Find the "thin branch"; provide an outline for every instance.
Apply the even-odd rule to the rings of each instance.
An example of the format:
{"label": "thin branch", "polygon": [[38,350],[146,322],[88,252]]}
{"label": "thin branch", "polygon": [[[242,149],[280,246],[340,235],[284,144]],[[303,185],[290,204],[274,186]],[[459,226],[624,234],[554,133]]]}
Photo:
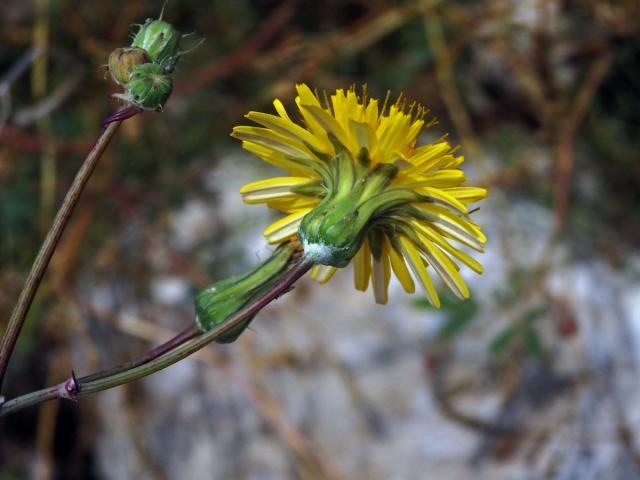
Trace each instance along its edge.
{"label": "thin branch", "polygon": [[609,70],[613,57],[611,50],[605,50],[594,61],[565,118],[557,140],[556,155],[556,173],[554,187],[554,212],[556,225],[554,230],[559,231],[564,223],[564,219],[569,203],[571,178],[573,173],[574,160],[575,138],[582,121],[588,112],[594,96]]}
{"label": "thin branch", "polygon": [[84,189],[99,160],[117,131],[122,121],[117,119],[106,127],[85,159],[64,199],[60,208],[34,262],[2,338],[0,345],[0,391],[10,358],[32,302],[63,232]]}
{"label": "thin branch", "polygon": [[248,318],[253,317],[267,305],[292,289],[293,284],[311,268],[312,264],[302,257],[272,288],[254,301],[227,318],[222,324],[207,332],[185,341],[166,353],[146,363],[140,364],[133,368],[122,371],[119,367],[80,378],[73,376],[62,383],[48,388],[17,397],[4,403],[0,407],[0,417],[49,400],[64,398],[74,400],[81,396],[106,390],[142,378],[165,368],[187,357],[244,322]]}
{"label": "thin branch", "polygon": [[96,380],[129,370],[149,362],[169,352],[174,348],[183,343],[200,335],[202,333],[193,325],[184,330],[165,342],[152,349],[145,354],[138,358],[115,367],[83,377],[82,380],[86,382]]}

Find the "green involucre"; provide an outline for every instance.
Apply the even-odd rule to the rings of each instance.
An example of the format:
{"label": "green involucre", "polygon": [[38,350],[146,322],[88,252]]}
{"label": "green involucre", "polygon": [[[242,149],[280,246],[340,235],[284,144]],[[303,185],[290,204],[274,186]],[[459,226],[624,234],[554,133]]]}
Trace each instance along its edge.
{"label": "green involucre", "polygon": [[133,72],[130,76],[127,86],[127,93],[124,98],[135,105],[145,110],[151,110],[160,111],[171,94],[173,85],[171,76],[165,72],[161,66],[153,63],[148,63],[136,66]]}
{"label": "green involucre", "polygon": [[315,263],[341,268],[346,266],[359,250],[367,233],[368,228],[378,215],[388,209],[413,198],[413,194],[407,190],[398,190],[386,189],[397,173],[397,167],[391,164],[379,164],[371,168],[367,168],[367,162],[361,162],[356,166],[347,152],[342,151],[333,160],[333,174],[332,191],[310,212],[303,218],[298,231],[300,240],[303,244],[306,257]]}

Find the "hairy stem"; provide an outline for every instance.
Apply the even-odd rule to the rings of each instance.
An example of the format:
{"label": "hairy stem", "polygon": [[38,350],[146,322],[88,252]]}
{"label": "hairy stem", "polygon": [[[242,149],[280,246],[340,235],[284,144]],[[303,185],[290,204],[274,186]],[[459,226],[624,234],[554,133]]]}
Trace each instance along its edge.
{"label": "hairy stem", "polygon": [[68,191],[36,258],[10,318],[0,344],[0,391],[4,379],[10,357],[12,353],[32,302],[63,232],[84,189],[98,162],[121,124],[122,120],[117,120],[108,124],[85,159]]}
{"label": "hairy stem", "polygon": [[[312,263],[302,258],[265,293],[227,318],[224,322],[209,331],[185,340],[188,336],[186,330],[169,342],[178,344],[164,353],[148,361],[143,362],[137,360],[130,363],[135,367],[124,370],[118,367],[77,379],[73,377],[58,385],[17,397],[0,405],[0,417],[49,400],[65,398],[74,400],[83,395],[103,391],[139,379],[163,369],[173,364],[199,350],[217,338],[225,334],[255,315],[272,301],[289,291],[295,282],[311,268]],[[149,358],[151,352],[158,351],[161,345],[141,358]],[[178,343],[175,339],[182,336],[182,343]]]}

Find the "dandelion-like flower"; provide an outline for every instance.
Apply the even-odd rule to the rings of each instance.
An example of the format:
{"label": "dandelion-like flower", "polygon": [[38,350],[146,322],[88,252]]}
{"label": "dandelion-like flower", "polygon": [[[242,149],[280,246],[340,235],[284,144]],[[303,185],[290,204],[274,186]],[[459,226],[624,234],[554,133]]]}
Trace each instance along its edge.
{"label": "dandelion-like flower", "polygon": [[270,244],[278,244],[297,236],[303,245],[305,257],[315,263],[311,276],[324,284],[337,270],[353,260],[355,289],[365,291],[371,281],[376,302],[386,304],[391,271],[409,294],[415,291],[414,278],[422,285],[431,304],[439,308],[440,302],[430,274],[430,267],[461,300],[469,296],[469,291],[459,272],[458,261],[480,274],[483,270],[481,264],[461,249],[460,245],[482,253],[486,239],[479,226],[470,219],[468,205],[486,197],[486,189],[463,185],[466,179],[460,167],[463,160],[444,138],[422,146],[415,146],[422,129],[433,125],[435,121],[425,123],[426,109],[414,103],[408,106],[402,95],[393,105],[387,106],[389,94],[381,107],[377,99],[368,98],[365,88],[359,97],[354,88],[345,91],[339,88],[329,101],[324,95],[323,101],[305,85],[297,85],[296,101],[302,123],[295,123],[279,100],[274,101],[276,115],[251,111],[246,117],[262,127],[240,126],[234,128],[232,136],[242,140],[244,148],[271,164],[286,170],[290,175],[249,183],[240,189],[246,203],[262,203],[288,214],[268,227],[263,233]]}

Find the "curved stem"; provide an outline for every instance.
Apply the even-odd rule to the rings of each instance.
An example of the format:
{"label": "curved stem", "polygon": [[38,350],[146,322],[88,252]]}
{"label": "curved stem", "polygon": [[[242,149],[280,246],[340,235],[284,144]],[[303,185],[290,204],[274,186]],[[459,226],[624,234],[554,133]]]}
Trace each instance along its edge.
{"label": "curved stem", "polygon": [[46,401],[60,398],[64,398],[64,396],[61,392],[61,386],[64,384],[59,384],[50,387],[23,395],[1,405],[0,416],[4,416],[34,405],[42,403]]}
{"label": "curved stem", "polygon": [[98,162],[123,120],[119,119],[108,124],[85,159],[68,191],[60,208],[33,264],[8,323],[0,344],[0,390],[1,390],[8,363],[34,297],[64,230],[68,223],[72,213],[86,185]]}
{"label": "curved stem", "polygon": [[182,331],[166,342],[154,348],[138,358],[115,367],[82,377],[78,380],[86,382],[95,380],[109,376],[131,369],[160,357],[182,343],[183,343],[203,333],[194,325]]}
{"label": "curved stem", "polygon": [[[17,397],[0,405],[0,417],[4,416],[30,406],[38,404],[48,400],[66,398],[74,400],[83,395],[98,392],[124,384],[142,378],[165,368],[201,349],[212,341],[228,332],[255,315],[272,301],[289,291],[295,282],[311,268],[312,263],[302,258],[293,267],[264,294],[229,317],[222,323],[209,331],[182,342],[173,348],[145,363],[135,360],[132,364],[137,363],[135,367],[124,370],[120,367],[96,373],[79,379],[71,378],[58,385]],[[186,335],[186,330],[170,341],[171,342],[182,335]],[[144,356],[148,357],[151,352],[157,351],[158,347]]]}

